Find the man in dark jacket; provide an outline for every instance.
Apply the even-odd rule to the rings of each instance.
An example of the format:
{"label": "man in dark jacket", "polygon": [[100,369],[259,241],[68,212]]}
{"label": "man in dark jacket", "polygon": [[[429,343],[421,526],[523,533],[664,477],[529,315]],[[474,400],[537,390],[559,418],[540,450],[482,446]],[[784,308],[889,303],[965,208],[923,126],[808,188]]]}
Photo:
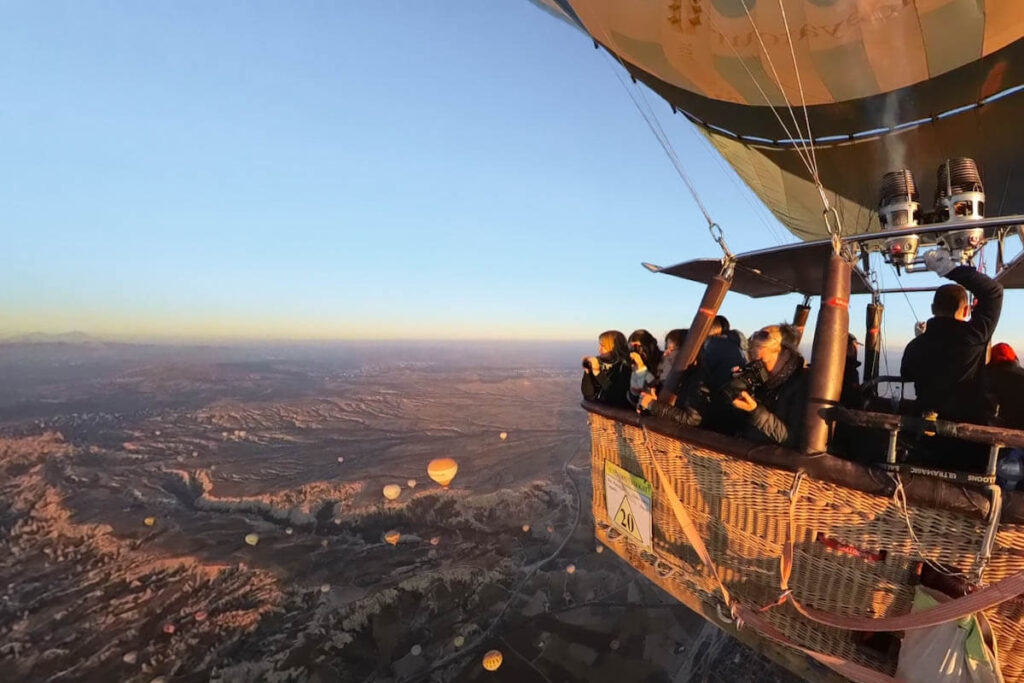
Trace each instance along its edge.
{"label": "man in dark jacket", "polygon": [[1024,371],[1021,367],[1014,349],[1009,344],[1002,343],[992,346],[990,361],[986,368],[987,385],[993,399],[998,406],[997,425],[1015,429],[1024,429]]}
{"label": "man in dark jacket", "polygon": [[[1002,304],[1003,288],[999,283],[971,267],[954,263],[946,249],[938,248],[926,253],[925,260],[928,268],[958,284],[941,286],[935,293],[932,305],[933,317],[927,323],[925,331],[905,347],[901,369],[902,379],[914,382],[918,407],[921,413],[935,413],[942,419],[983,424],[991,420],[994,412],[985,395],[984,372],[987,349],[999,319]],[[972,312],[968,299],[968,289],[978,301]]]}
{"label": "man in dark jacket", "polygon": [[761,361],[768,374],[767,381],[755,388],[753,395],[743,390],[733,402],[734,407],[746,414],[746,423],[742,435],[755,442],[772,443],[793,447],[798,446],[803,430],[804,409],[807,396],[808,373],[802,356],[789,344],[783,344],[784,335],[780,326],[769,326],[760,330],[751,337],[748,352],[751,363]]}

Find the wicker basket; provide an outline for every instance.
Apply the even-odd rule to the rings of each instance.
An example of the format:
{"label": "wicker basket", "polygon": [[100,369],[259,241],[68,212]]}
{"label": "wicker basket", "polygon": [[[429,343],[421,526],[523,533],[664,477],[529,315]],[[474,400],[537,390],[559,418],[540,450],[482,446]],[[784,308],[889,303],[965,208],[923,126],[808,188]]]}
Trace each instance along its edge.
{"label": "wicker basket", "polygon": [[[591,413],[593,510],[598,538],[672,595],[724,628],[736,632],[722,612],[715,578],[705,569],[688,543],[660,487],[651,461],[654,457],[670,480],[680,501],[697,527],[726,586],[743,604],[756,607],[775,602],[780,594],[780,558],[791,516],[795,524],[793,569],[788,586],[803,605],[841,615],[885,617],[909,613],[920,563],[925,560],[968,573],[975,571],[986,528],[981,521],[957,512],[910,505],[908,520],[895,500],[808,478],[802,480],[791,503],[796,475]],[[894,637],[868,640],[860,633],[824,627],[805,619],[788,603],[764,612],[771,625],[797,644],[890,674],[895,671],[898,651]],[[652,553],[624,534],[616,533],[606,505],[605,462],[613,463],[652,484]],[[996,636],[1004,680],[1024,682],[1024,600],[1014,600],[986,612]],[[984,576],[988,584],[1024,569],[1024,526],[1001,525]],[[804,657],[759,636],[749,628],[741,630],[742,639],[805,677],[836,681],[836,675],[817,667],[808,668]]]}

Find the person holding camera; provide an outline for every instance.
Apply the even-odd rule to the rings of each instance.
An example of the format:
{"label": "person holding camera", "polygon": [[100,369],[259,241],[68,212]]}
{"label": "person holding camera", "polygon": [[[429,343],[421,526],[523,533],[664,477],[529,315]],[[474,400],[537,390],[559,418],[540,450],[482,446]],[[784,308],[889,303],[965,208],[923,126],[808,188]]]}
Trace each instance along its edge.
{"label": "person holding camera", "polygon": [[734,407],[744,415],[742,435],[752,441],[778,444],[793,447],[798,445],[803,426],[804,406],[806,402],[808,378],[804,360],[792,343],[793,336],[787,333],[782,326],[772,325],[761,329],[750,338],[748,350],[749,361],[734,377],[725,390]]}
{"label": "person holding camera", "polygon": [[581,384],[581,391],[584,399],[621,407],[631,407],[628,397],[632,369],[630,364],[629,349],[625,336],[620,331],[610,330],[599,335],[599,347],[597,356],[583,356],[582,363],[584,372]]}
{"label": "person holding camera", "polygon": [[662,358],[662,353],[658,346],[656,339],[646,329],[638,329],[631,334],[628,339],[630,361],[632,371],[628,396],[630,404],[636,405],[642,390],[658,385],[657,370]]}

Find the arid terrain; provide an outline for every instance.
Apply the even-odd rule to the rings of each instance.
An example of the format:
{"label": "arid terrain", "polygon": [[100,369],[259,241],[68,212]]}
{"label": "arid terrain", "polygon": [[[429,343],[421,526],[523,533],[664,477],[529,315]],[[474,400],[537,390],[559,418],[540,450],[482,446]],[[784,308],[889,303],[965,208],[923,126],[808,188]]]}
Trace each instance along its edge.
{"label": "arid terrain", "polygon": [[[578,345],[386,344],[166,347],[76,341],[0,343],[0,679],[15,681],[611,681],[790,680],[787,675],[723,636],[635,574],[611,552],[596,552],[590,512],[589,438],[578,402]],[[460,468],[449,489],[443,489],[427,477],[427,463],[435,457],[454,457]],[[502,650],[504,662],[496,673],[483,670],[480,657],[491,648]],[[381,489],[390,483],[402,486],[397,500],[385,501]],[[392,529],[401,535],[393,545],[383,538]]]}

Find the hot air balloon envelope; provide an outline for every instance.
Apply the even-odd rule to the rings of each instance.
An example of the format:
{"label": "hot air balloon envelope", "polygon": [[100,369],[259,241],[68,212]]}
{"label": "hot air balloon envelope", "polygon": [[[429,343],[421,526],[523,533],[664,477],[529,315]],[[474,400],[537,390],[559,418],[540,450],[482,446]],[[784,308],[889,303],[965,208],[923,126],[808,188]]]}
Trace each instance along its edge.
{"label": "hot air balloon envelope", "polygon": [[[1021,149],[1019,122],[1024,114],[1024,92],[1013,88],[1024,82],[1024,4],[1017,0],[710,0],[703,2],[632,2],[628,0],[534,0],[587,33],[619,60],[632,77],[648,86],[701,131],[774,215],[797,237],[806,240],[828,237],[816,176],[848,235],[877,229],[878,182],[886,172],[908,167],[921,182],[947,157],[970,156],[982,162],[988,203],[1005,215],[1024,212],[1024,175],[1019,172]],[[922,187],[922,198],[935,187]]]}
{"label": "hot air balloon envelope", "polygon": [[506,440],[508,435],[507,434],[506,432],[502,432],[499,434],[499,438],[502,440]]}
{"label": "hot air balloon envelope", "polygon": [[458,465],[453,459],[449,458],[434,459],[429,463],[427,472],[430,478],[446,489],[455,476],[458,470]]}
{"label": "hot air balloon envelope", "polygon": [[407,482],[407,486],[410,488],[415,488],[418,482],[414,479],[409,479]]}
{"label": "hot air balloon envelope", "polygon": [[389,530],[384,535],[384,540],[388,543],[392,545],[397,545],[401,535],[397,530]]}
{"label": "hot air balloon envelope", "polygon": [[257,545],[259,541],[259,537],[256,533],[251,533],[244,536],[245,543],[251,546]]}
{"label": "hot air balloon envelope", "polygon": [[501,652],[497,650],[490,650],[483,656],[482,664],[485,669],[489,671],[496,671],[501,665],[503,660],[503,656]]}
{"label": "hot air balloon envelope", "polygon": [[401,493],[401,487],[396,484],[389,484],[384,487],[382,492],[385,498],[389,500],[394,500],[398,498]]}
{"label": "hot air balloon envelope", "polygon": [[144,520],[144,524],[147,526],[154,526],[156,521],[156,517],[146,517]]}

